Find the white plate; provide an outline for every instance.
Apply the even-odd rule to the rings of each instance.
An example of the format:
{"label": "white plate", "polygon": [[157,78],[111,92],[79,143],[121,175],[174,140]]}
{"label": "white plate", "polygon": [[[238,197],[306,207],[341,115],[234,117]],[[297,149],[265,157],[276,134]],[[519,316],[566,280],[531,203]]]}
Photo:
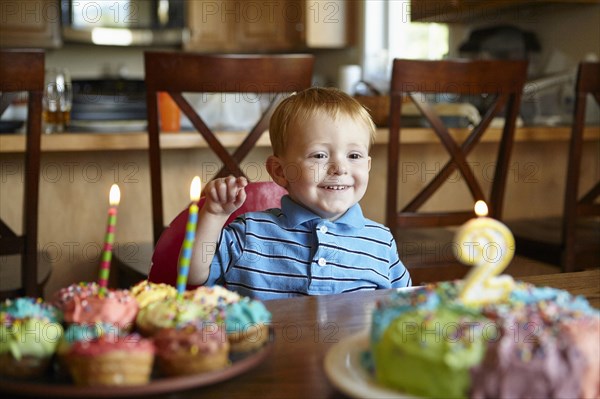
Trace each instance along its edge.
{"label": "white plate", "polygon": [[326,355],[324,362],[324,366],[326,374],[332,384],[339,390],[350,397],[357,398],[402,399],[417,399],[417,398],[379,385],[372,375],[363,366],[361,362],[362,353],[369,348],[369,336],[368,331],[364,331],[347,337],[332,346]]}

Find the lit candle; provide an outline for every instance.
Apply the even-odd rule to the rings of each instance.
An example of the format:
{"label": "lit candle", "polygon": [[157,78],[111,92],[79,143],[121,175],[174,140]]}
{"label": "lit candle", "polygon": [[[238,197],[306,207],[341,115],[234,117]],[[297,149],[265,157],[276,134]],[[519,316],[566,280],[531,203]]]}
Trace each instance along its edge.
{"label": "lit candle", "polygon": [[510,276],[502,276],[498,277],[511,261],[514,255],[515,247],[514,237],[506,225],[497,220],[487,217],[487,206],[484,201],[477,201],[475,205],[475,213],[479,216],[467,222],[457,232],[455,240],[458,245],[455,249],[455,255],[462,263],[475,266],[465,278],[464,286],[459,295],[459,299],[465,303],[480,304],[497,301],[507,296],[514,283]]}
{"label": "lit candle", "polygon": [[99,294],[104,296],[107,288],[111,262],[114,239],[114,234],[116,225],[117,207],[120,201],[120,191],[117,184],[112,184],[109,195],[109,201],[110,207],[108,213],[108,219],[106,232],[104,242],[99,273]]}
{"label": "lit candle", "polygon": [[178,293],[177,297],[181,299],[185,291],[188,277],[193,245],[194,244],[196,228],[198,217],[198,202],[200,197],[201,187],[200,178],[197,176],[193,178],[190,189],[190,197],[191,201],[188,218],[186,226],[186,233],[180,253],[178,265],[177,288]]}

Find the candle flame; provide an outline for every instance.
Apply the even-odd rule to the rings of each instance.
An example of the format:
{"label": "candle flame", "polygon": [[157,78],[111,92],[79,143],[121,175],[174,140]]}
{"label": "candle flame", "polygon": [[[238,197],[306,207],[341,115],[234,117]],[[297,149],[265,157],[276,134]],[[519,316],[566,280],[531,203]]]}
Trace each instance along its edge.
{"label": "candle flame", "polygon": [[190,198],[192,202],[198,202],[200,197],[201,189],[201,181],[199,176],[195,176],[192,181],[190,188]]}
{"label": "candle flame", "polygon": [[476,212],[477,216],[487,216],[488,212],[488,208],[486,203],[482,200],[478,200],[475,204],[474,208],[475,214]]}
{"label": "candle flame", "polygon": [[109,202],[111,206],[115,206],[119,205],[120,199],[120,190],[117,184],[113,184],[111,187],[109,195]]}

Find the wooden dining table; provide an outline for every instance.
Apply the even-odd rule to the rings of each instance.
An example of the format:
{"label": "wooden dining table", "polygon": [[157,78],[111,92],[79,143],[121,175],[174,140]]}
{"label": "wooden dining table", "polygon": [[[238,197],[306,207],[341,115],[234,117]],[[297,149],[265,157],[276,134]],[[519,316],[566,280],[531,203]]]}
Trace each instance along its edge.
{"label": "wooden dining table", "polygon": [[[264,302],[272,314],[272,332],[269,343],[262,349],[246,355],[239,360],[234,360],[231,366],[218,372],[174,378],[160,378],[146,385],[127,387],[107,387],[103,388],[79,387],[63,382],[44,383],[21,381],[0,378],[0,392],[8,393],[10,397],[20,396],[35,397],[104,397],[135,397],[167,399],[208,398],[259,398],[263,399],[280,398],[348,398],[342,391],[349,393],[354,397],[382,397],[375,394],[355,395],[353,390],[338,382],[338,387],[328,378],[324,364],[325,358],[343,347],[356,353],[362,353],[362,349],[349,349],[344,345],[363,334],[366,350],[368,342],[365,334],[369,329],[372,312],[378,301],[390,294],[390,290],[373,291],[323,296],[302,297]],[[522,277],[518,279],[540,286],[547,286],[566,290],[575,295],[583,295],[595,308],[600,308],[600,269],[579,272]],[[361,372],[366,375],[369,388],[379,388],[367,372]],[[241,372],[232,372],[242,364],[250,364]],[[221,377],[213,380],[214,375]],[[210,382],[197,383],[206,380]]]}
{"label": "wooden dining table", "polygon": [[[380,290],[325,296],[303,297],[265,302],[268,309],[272,312],[274,332],[273,350],[264,361],[248,372],[226,381],[209,386],[169,394],[161,397],[176,398],[346,398],[346,396],[331,384],[324,370],[324,359],[328,351],[337,343],[344,338],[362,331],[368,330],[372,311],[377,301],[389,294],[389,290]],[[547,286],[564,289],[575,295],[584,295],[595,308],[600,308],[600,268],[590,271],[523,277],[518,279],[540,286]]]}

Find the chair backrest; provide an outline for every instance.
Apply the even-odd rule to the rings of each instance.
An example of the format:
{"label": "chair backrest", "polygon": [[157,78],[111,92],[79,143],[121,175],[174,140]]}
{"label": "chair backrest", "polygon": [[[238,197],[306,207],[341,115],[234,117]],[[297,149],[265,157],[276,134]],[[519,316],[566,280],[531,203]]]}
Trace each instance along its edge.
{"label": "chair backrest", "polygon": [[[148,276],[148,280],[155,283],[164,283],[172,285],[176,285],[178,269],[178,260],[180,251],[185,235],[186,225],[188,217],[188,208],[186,207],[171,223],[168,228],[164,231],[156,245],[152,258],[152,265]],[[233,220],[240,215],[248,212],[265,210],[271,208],[280,208],[282,195],[288,194],[286,190],[273,182],[255,182],[249,183],[246,188],[247,198],[243,205],[230,216],[226,223],[227,225]],[[198,203],[201,208],[205,199],[203,196]]]}
{"label": "chair backrest", "polygon": [[24,158],[23,233],[18,235],[0,219],[0,256],[21,254],[21,264],[22,288],[9,295],[24,295],[37,297],[41,295],[38,283],[37,255],[38,214],[40,167],[42,102],[44,83],[45,57],[42,51],[30,50],[24,51],[8,50],[0,50],[0,116],[20,92],[27,92],[28,97],[27,116],[26,147]]}
{"label": "chair backrest", "polygon": [[[158,92],[168,92],[180,109],[206,141],[212,150],[225,165],[214,177],[220,177],[232,174],[238,176],[244,175],[239,165],[261,136],[267,130],[271,115],[282,96],[311,86],[314,61],[313,55],[210,55],[176,52],[145,52],[145,78],[147,94],[147,108],[152,196],[154,243],[156,243],[164,228],[162,200],[162,192],[157,95]],[[256,93],[269,96],[271,103],[262,116],[237,149],[229,153],[196,111],[182,95],[183,92],[196,93]]]}
{"label": "chair backrest", "polygon": [[[430,61],[394,59],[391,79],[387,190],[386,203],[386,223],[393,231],[399,227],[434,227],[458,225],[473,217],[473,205],[476,200],[485,200],[489,208],[490,217],[501,218],[504,193],[517,116],[526,75],[527,63],[523,61]],[[426,119],[450,156],[450,160],[440,168],[422,190],[405,205],[400,207],[398,203],[398,183],[399,179],[401,114],[403,99],[408,96]],[[440,94],[447,98],[463,98],[461,96],[474,96],[487,95],[486,100],[492,102],[482,116],[480,123],[471,130],[467,138],[461,144],[457,143],[440,117],[425,99],[434,94]],[[503,114],[504,126],[497,155],[491,193],[486,196],[481,186],[482,179],[477,179],[466,157],[476,146],[494,118]],[[456,169],[466,184],[474,200],[465,211],[450,211],[424,212],[419,210],[448,179]]]}
{"label": "chair backrest", "polygon": [[[600,107],[600,62],[586,62],[579,65],[575,90],[576,96],[568,160],[567,175],[562,228],[562,240],[565,250],[563,263],[567,271],[575,265],[576,228],[577,218],[582,217],[600,216],[600,205],[596,201],[600,195],[600,181],[596,181],[590,189],[583,195],[579,195],[579,191],[582,151],[583,137],[585,122],[587,99],[589,94]],[[596,242],[596,253],[600,244]]]}

